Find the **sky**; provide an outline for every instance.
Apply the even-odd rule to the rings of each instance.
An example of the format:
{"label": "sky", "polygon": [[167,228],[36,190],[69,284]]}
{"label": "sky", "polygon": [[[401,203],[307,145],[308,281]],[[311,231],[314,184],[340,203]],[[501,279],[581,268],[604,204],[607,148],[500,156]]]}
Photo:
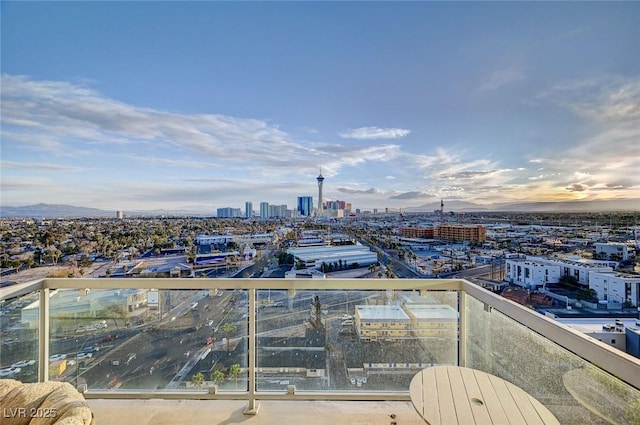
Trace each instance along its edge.
{"label": "sky", "polygon": [[358,208],[409,208],[436,202],[465,201],[481,205],[506,202],[640,199],[640,2],[279,2],[21,2],[1,2],[1,205],[20,206],[39,203],[66,204],[113,210],[180,209],[205,212],[224,207],[243,208],[245,202],[296,205],[296,196],[313,196],[317,206],[317,174],[324,175],[324,200],[343,200]]}

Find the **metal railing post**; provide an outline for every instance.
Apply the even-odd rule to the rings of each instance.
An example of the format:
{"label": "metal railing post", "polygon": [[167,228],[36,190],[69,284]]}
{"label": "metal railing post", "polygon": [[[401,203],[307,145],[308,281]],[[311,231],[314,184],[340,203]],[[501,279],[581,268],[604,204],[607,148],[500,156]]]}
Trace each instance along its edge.
{"label": "metal railing post", "polygon": [[256,369],[256,359],[257,351],[256,346],[257,342],[256,335],[256,288],[249,288],[249,313],[248,317],[249,321],[248,338],[248,374],[249,396],[249,403],[243,413],[246,415],[255,415],[258,413],[260,405],[256,401],[256,377],[255,373]]}
{"label": "metal railing post", "polygon": [[466,302],[466,295],[464,291],[458,291],[458,306],[459,312],[458,351],[458,365],[466,367],[467,336],[467,325]]}
{"label": "metal railing post", "polygon": [[50,292],[49,288],[41,288],[39,295],[39,309],[38,358],[38,378],[39,382],[45,382],[49,380],[49,365],[48,361],[49,355],[50,327],[50,307],[49,303],[50,299]]}

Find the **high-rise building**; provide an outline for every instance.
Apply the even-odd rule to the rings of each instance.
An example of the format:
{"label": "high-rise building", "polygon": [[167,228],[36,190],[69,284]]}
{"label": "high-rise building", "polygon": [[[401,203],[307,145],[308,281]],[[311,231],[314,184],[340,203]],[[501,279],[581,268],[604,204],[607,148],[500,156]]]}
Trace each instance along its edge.
{"label": "high-rise building", "polygon": [[260,205],[260,218],[265,219],[269,218],[269,203],[267,202],[261,202]]}
{"label": "high-rise building", "polygon": [[253,214],[253,209],[252,202],[248,201],[246,202],[245,203],[245,218],[252,218]]}
{"label": "high-rise building", "polygon": [[310,216],[313,211],[313,200],[312,196],[299,196],[297,199],[297,209],[298,215],[303,216]]}
{"label": "high-rise building", "polygon": [[123,211],[120,210],[116,212],[116,215],[117,219],[123,219],[124,217],[124,215]]}
{"label": "high-rise building", "polygon": [[235,208],[228,207],[224,208],[218,208],[217,211],[217,217],[220,218],[237,218],[242,216],[242,213],[240,208]]}
{"label": "high-rise building", "polygon": [[281,205],[268,205],[268,218],[276,218],[285,217],[285,213],[287,210],[287,205],[283,204]]}
{"label": "high-rise building", "polygon": [[324,216],[323,201],[322,193],[324,177],[322,175],[320,170],[320,174],[317,178],[319,192],[318,199],[318,210],[317,215],[320,217]]}

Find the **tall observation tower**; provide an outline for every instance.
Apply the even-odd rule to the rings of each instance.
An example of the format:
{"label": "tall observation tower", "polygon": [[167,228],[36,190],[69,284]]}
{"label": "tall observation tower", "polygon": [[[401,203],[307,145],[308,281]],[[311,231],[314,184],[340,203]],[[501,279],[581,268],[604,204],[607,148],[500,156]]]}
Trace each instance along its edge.
{"label": "tall observation tower", "polygon": [[319,192],[318,197],[318,208],[317,213],[318,217],[323,217],[324,215],[323,203],[322,192],[324,178],[321,173],[320,169],[320,173],[317,179]]}

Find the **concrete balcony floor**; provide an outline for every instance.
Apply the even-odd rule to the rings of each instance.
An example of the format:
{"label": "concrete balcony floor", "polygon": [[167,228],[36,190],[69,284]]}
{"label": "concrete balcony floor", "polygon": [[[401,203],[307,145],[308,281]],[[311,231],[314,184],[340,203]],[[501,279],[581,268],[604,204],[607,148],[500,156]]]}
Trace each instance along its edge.
{"label": "concrete balcony floor", "polygon": [[277,401],[273,400],[259,401],[260,407],[258,414],[253,416],[242,413],[248,402],[239,400],[163,400],[157,399],[141,400],[88,399],[88,402],[93,412],[98,425],[120,425],[124,424],[143,425],[219,425],[233,424],[264,425],[298,424],[311,425],[405,425],[421,425],[425,424],[409,401],[347,401],[313,400]]}

